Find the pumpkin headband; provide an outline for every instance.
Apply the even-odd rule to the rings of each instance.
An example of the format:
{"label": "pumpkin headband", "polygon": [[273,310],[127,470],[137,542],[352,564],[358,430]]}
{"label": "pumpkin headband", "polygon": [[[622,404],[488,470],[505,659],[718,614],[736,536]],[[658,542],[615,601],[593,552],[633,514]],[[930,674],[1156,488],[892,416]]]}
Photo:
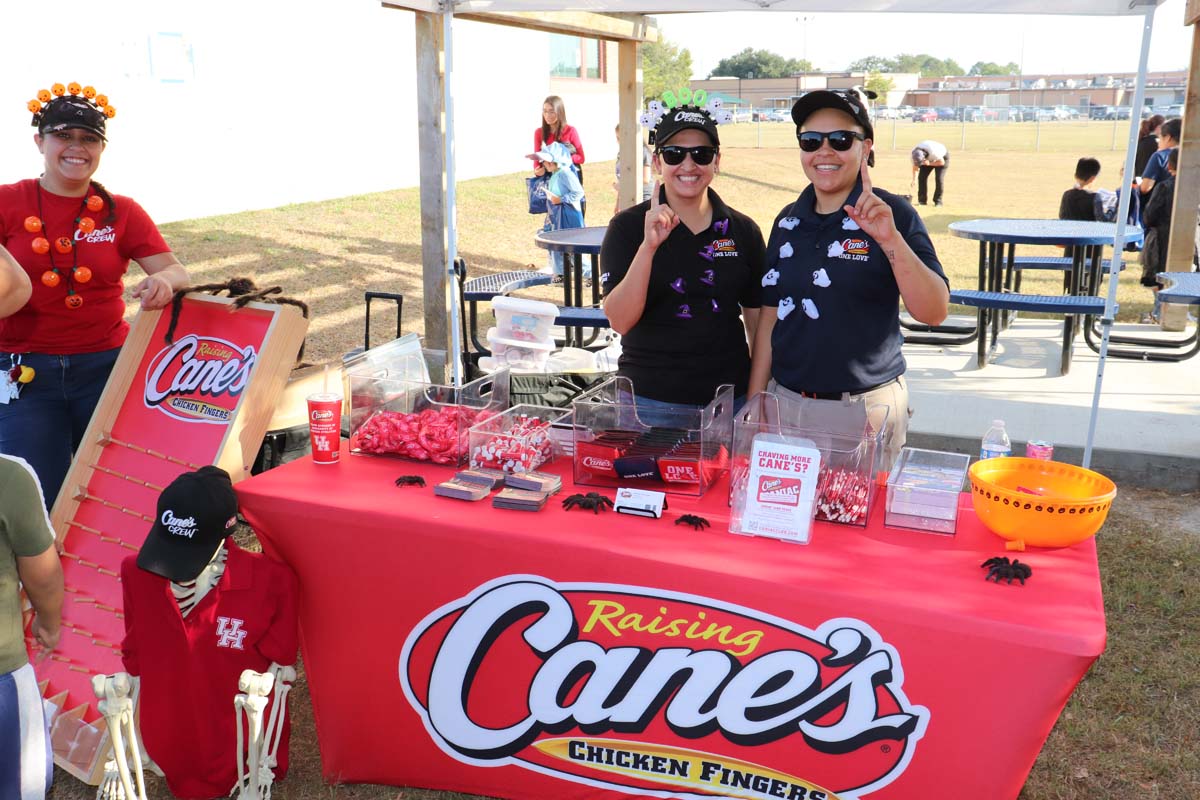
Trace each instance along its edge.
{"label": "pumpkin headband", "polygon": [[33,115],[31,124],[39,129],[39,133],[50,133],[73,128],[88,130],[106,139],[106,120],[115,117],[116,109],[109,104],[106,95],[98,94],[92,86],[81,87],[78,83],[73,82],[65,86],[56,82],[50,90],[42,89],[37,94],[37,98],[28,102],[27,107]]}

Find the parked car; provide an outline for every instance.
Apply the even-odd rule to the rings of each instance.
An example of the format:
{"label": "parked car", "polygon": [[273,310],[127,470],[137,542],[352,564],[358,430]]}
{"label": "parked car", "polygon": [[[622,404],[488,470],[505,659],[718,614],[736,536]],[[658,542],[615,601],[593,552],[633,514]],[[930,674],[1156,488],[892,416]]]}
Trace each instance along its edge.
{"label": "parked car", "polygon": [[897,109],[886,106],[880,106],[875,109],[875,117],[878,119],[895,119],[899,117]]}
{"label": "parked car", "polygon": [[1132,108],[1125,106],[1118,106],[1114,107],[1110,106],[1108,116],[1107,114],[1106,119],[1129,120],[1132,114]]}
{"label": "parked car", "polygon": [[913,115],[912,118],[914,122],[936,122],[938,119],[938,114],[936,110],[932,109],[917,109]]}
{"label": "parked car", "polygon": [[937,120],[954,120],[958,118],[958,114],[955,108],[949,107],[937,107],[935,110]]}
{"label": "parked car", "polygon": [[1078,110],[1072,107],[1063,105],[1059,105],[1052,108],[1053,118],[1056,120],[1070,120],[1079,118],[1079,114]]}
{"label": "parked car", "polygon": [[899,118],[906,119],[911,119],[916,114],[917,109],[911,106],[905,105],[901,105],[896,108],[897,113]]}
{"label": "parked car", "polygon": [[1088,118],[1092,120],[1100,120],[1109,119],[1108,115],[1110,106],[1098,105],[1100,106],[1091,106],[1088,111]]}
{"label": "parked car", "polygon": [[775,109],[767,114],[766,121],[775,122],[791,122],[792,120],[790,110],[784,109]]}

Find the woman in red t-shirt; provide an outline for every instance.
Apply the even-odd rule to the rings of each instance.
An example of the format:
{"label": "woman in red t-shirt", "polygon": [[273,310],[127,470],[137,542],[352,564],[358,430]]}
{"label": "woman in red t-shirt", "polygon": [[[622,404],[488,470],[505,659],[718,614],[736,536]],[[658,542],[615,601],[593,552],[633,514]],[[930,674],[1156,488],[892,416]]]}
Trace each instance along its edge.
{"label": "woman in red t-shirt", "polygon": [[[0,322],[0,452],[25,458],[38,474],[47,506],[52,505],[127,334],[123,278],[131,259],[147,274],[131,292],[146,310],[167,306],[176,290],[188,284],[187,274],[145,211],[131,199],[110,193],[92,179],[106,146],[106,121],[115,113],[104,96],[73,83],[67,87],[57,84],[28,104],[39,132],[33,138],[45,161],[42,177],[0,187],[0,243],[29,275],[33,294],[24,306]],[[23,374],[29,381],[17,384],[11,376]]]}
{"label": "woman in red t-shirt", "polygon": [[[560,141],[572,151],[572,161],[581,183],[583,179],[581,166],[586,159],[579,135],[576,129],[567,123],[565,108],[562,100],[559,96],[551,95],[544,100],[542,112],[542,125],[534,131],[534,153],[542,150],[544,145]],[[541,162],[535,159],[535,173],[541,175],[543,170]]]}

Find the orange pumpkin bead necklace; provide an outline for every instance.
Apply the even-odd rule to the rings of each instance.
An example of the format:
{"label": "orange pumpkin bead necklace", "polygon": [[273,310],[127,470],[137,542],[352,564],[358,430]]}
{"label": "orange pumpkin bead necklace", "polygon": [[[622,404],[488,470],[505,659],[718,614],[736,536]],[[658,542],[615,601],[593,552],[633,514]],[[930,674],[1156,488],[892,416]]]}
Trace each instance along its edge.
{"label": "orange pumpkin bead necklace", "polygon": [[[90,267],[78,265],[78,249],[73,236],[62,236],[55,238],[52,245],[48,238],[42,208],[42,190],[39,182],[37,188],[38,215],[29,215],[24,221],[24,227],[29,233],[43,234],[32,239],[31,248],[35,254],[49,256],[51,268],[42,273],[41,283],[49,288],[55,288],[63,282],[63,275],[55,261],[54,254],[71,255],[72,264],[66,275],[67,295],[64,301],[68,309],[77,309],[83,305],[83,297],[76,292],[76,285],[86,283],[93,277]],[[82,199],[75,220],[76,231],[86,236],[95,230],[95,221],[90,217],[84,215],[85,210],[100,211],[105,203],[99,195],[89,194]]]}

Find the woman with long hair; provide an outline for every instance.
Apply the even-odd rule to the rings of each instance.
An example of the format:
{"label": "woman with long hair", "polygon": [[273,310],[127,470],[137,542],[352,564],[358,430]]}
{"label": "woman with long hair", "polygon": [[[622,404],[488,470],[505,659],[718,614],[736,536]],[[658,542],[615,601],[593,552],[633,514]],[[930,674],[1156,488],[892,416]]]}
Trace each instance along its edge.
{"label": "woman with long hair", "polygon": [[[545,145],[559,142],[566,146],[570,152],[576,175],[582,183],[582,165],[585,160],[584,150],[577,130],[567,122],[567,117],[563,100],[558,95],[550,95],[543,102],[541,123],[534,133],[534,153],[541,151]],[[540,162],[537,165],[540,170]]]}
{"label": "woman with long hair", "polygon": [[1135,156],[1134,175],[1140,179],[1150,157],[1158,150],[1158,136],[1159,130],[1165,119],[1163,115],[1155,114],[1140,122],[1137,147]]}

